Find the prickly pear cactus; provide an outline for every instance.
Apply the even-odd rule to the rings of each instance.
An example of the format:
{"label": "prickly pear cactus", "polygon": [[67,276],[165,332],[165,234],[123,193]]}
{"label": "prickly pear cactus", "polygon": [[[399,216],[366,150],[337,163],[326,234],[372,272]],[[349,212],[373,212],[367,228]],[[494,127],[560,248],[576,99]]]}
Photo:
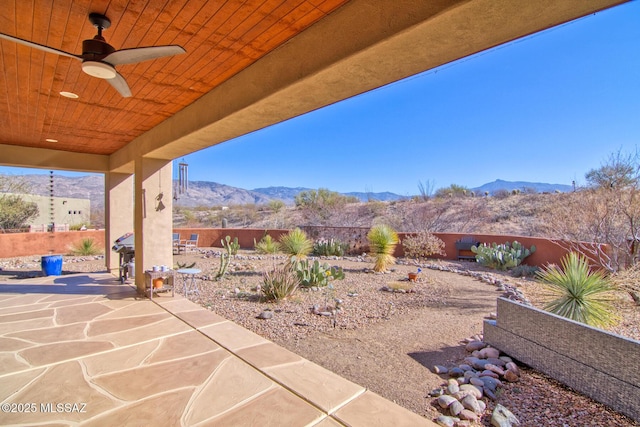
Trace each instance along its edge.
{"label": "prickly pear cactus", "polygon": [[481,264],[487,267],[499,270],[506,270],[514,268],[521,264],[524,259],[536,250],[534,245],[529,249],[525,248],[521,243],[514,241],[512,245],[508,242],[499,245],[495,243],[491,245],[483,244],[470,248],[476,255],[476,261]]}

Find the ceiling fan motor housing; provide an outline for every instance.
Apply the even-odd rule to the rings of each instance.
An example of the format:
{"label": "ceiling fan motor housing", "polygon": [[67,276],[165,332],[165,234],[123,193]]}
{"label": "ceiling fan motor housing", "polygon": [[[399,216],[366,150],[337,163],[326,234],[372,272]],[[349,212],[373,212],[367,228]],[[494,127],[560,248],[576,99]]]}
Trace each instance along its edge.
{"label": "ceiling fan motor housing", "polygon": [[114,48],[103,40],[92,38],[94,39],[83,40],[83,53],[82,55],[83,59],[100,60],[110,54],[116,51]]}

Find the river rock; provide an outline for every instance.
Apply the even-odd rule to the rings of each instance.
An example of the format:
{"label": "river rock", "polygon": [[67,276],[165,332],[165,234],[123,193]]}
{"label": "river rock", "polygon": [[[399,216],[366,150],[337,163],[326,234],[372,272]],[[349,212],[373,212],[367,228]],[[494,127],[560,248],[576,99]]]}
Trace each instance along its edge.
{"label": "river rock", "polygon": [[482,398],[483,394],[483,392],[482,388],[471,384],[460,385],[460,391],[465,392],[473,395],[478,399]]}
{"label": "river rock", "polygon": [[444,409],[448,408],[453,402],[458,402],[456,401],[458,400],[451,396],[447,395],[440,395],[437,400],[440,407]]}
{"label": "river rock", "polygon": [[500,354],[499,350],[495,348],[491,347],[486,347],[481,350],[480,351],[480,358],[484,359],[491,358],[499,358]]}
{"label": "river rock", "polygon": [[520,424],[519,420],[515,416],[514,414],[510,412],[507,408],[500,404],[497,404],[492,414],[491,421],[491,425],[495,427],[506,427],[519,426]]}
{"label": "river rock", "polygon": [[271,319],[274,315],[274,313],[272,311],[268,310],[264,310],[256,317],[259,319],[264,319],[262,320]]}
{"label": "river rock", "polygon": [[433,368],[433,372],[436,374],[447,374],[449,369],[441,365],[435,365]]}
{"label": "river rock", "polygon": [[518,375],[513,371],[511,370],[507,370],[504,375],[504,379],[509,382],[517,382],[519,379]]}
{"label": "river rock", "polygon": [[454,379],[450,379],[447,385],[446,392],[451,395],[460,391],[458,382]]}
{"label": "river rock", "polygon": [[[480,414],[482,411],[478,403],[478,400],[472,395],[470,394],[466,396],[461,400],[461,403],[465,409],[472,411],[477,414]],[[466,418],[464,419],[468,419],[470,418]]]}
{"label": "river rock", "polygon": [[467,351],[471,352],[485,348],[488,345],[482,341],[471,341],[464,347]]}
{"label": "river rock", "polygon": [[494,365],[490,363],[487,363],[484,368],[487,370],[491,371],[495,373],[499,376],[501,376],[505,374],[505,371],[501,367]]}
{"label": "river rock", "polygon": [[487,362],[493,365],[501,367],[505,367],[505,366],[507,362],[506,362],[500,358],[487,358]]}
{"label": "river rock", "polygon": [[513,371],[516,375],[520,376],[520,372],[518,366],[513,362],[507,362],[505,365],[505,369]]}
{"label": "river rock", "polygon": [[451,368],[448,373],[450,377],[459,377],[464,376],[464,370],[459,367],[453,367],[455,368]]}
{"label": "river rock", "polygon": [[469,383],[475,386],[482,387],[484,387],[484,382],[481,378],[475,377],[473,377],[469,379]]}
{"label": "river rock", "polygon": [[453,400],[455,401],[451,403],[448,408],[450,413],[454,416],[458,416],[464,409],[463,405],[457,400]]}
{"label": "river rock", "polygon": [[472,411],[467,409],[463,409],[458,416],[463,420],[476,421],[478,420],[478,415]]}
{"label": "river rock", "polygon": [[459,418],[455,418],[450,416],[442,415],[440,415],[436,420],[437,424],[443,427],[455,427],[457,421],[459,421]]}

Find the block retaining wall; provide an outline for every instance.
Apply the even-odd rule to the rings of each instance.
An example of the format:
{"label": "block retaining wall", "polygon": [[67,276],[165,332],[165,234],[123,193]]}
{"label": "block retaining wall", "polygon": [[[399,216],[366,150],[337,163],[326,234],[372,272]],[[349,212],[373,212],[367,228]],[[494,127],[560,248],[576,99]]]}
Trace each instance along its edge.
{"label": "block retaining wall", "polygon": [[497,321],[484,321],[484,341],[517,360],[539,371],[635,420],[640,422],[640,341],[633,340],[576,322],[547,312],[505,299],[498,298]]}

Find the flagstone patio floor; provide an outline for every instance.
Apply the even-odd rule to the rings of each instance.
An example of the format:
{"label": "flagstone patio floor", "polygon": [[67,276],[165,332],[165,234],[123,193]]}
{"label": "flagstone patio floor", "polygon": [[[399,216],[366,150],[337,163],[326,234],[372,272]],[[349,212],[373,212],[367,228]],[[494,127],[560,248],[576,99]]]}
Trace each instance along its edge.
{"label": "flagstone patio floor", "polygon": [[17,280],[0,277],[0,425],[57,425],[105,426],[110,425],[214,426],[368,426],[436,426],[433,422],[403,408],[177,295],[161,294],[151,300],[137,296],[135,289],[107,273],[91,273]]}

